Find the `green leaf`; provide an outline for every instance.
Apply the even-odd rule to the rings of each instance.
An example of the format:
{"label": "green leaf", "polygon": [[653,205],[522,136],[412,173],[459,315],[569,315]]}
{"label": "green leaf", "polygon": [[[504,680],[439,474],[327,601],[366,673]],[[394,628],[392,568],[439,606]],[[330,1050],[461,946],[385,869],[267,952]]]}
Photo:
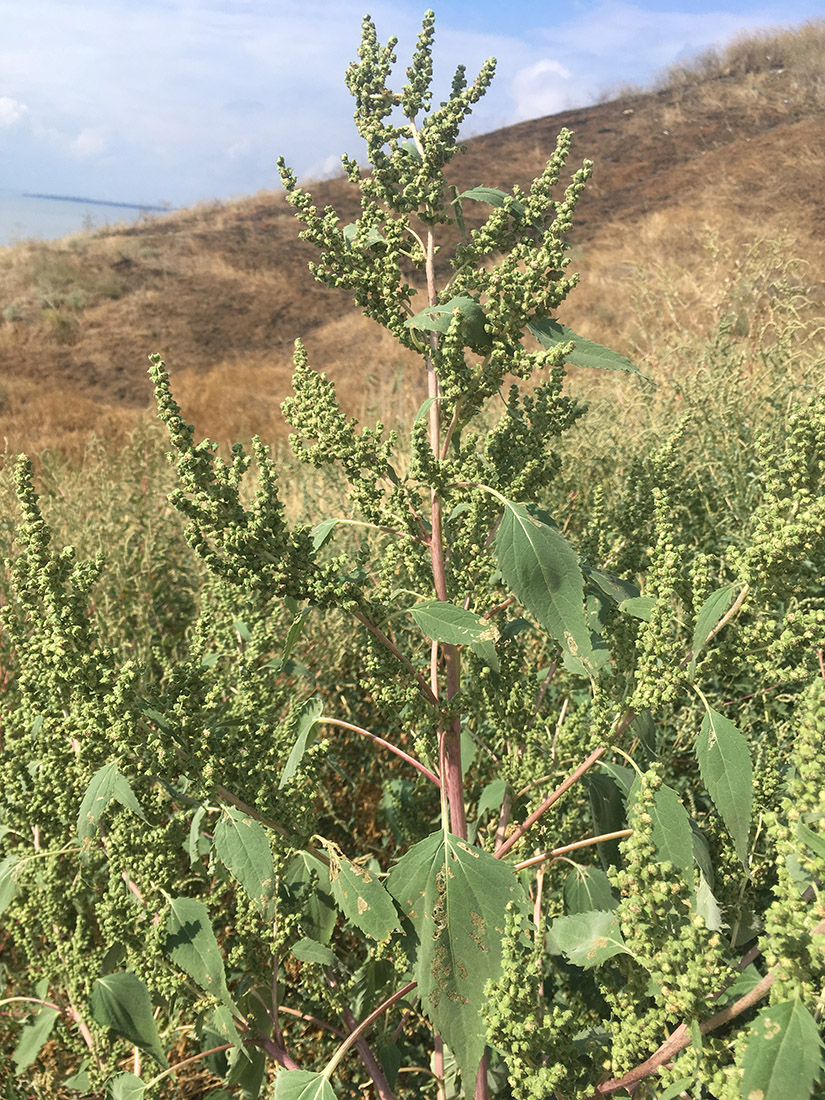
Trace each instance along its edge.
{"label": "green leaf", "polygon": [[522,907],[525,899],[512,867],[453,835],[438,831],[413,846],[392,868],[387,883],[388,891],[396,898],[417,933],[419,945],[413,969],[425,1013],[451,1049],[461,1069],[465,1094],[471,1095],[486,1039],[486,1030],[480,1014],[486,982],[500,976],[505,906],[511,901]]}
{"label": "green leaf", "polygon": [[272,854],[267,836],[262,826],[251,818],[230,806],[224,806],[224,813],[214,831],[214,845],[217,856],[240,885],[261,914],[265,915],[271,910],[275,883],[275,872]]}
{"label": "green leaf", "polygon": [[583,367],[621,371],[642,376],[637,367],[625,357],[601,345],[585,339],[557,321],[549,319],[532,321],[527,326],[529,331],[544,348],[548,350],[558,345],[574,341],[576,345],[565,361]]}
{"label": "green leaf", "polygon": [[338,916],[337,909],[333,904],[327,870],[324,865],[306,853],[299,853],[289,865],[284,876],[284,882],[291,886],[309,885],[310,889],[306,892],[301,915],[301,929],[314,939],[324,944],[330,941]]}
{"label": "green leaf", "polygon": [[808,847],[817,855],[821,858],[825,858],[825,837],[821,836],[812,830],[801,821],[796,824],[796,838]]}
{"label": "green leaf", "polygon": [[8,855],[0,863],[0,915],[11,904],[16,892],[16,883],[13,873],[21,859],[16,855]]}
{"label": "green leaf", "polygon": [[495,625],[469,611],[450,603],[441,601],[426,601],[409,608],[408,612],[427,638],[434,641],[454,645],[467,645],[495,671],[499,672],[499,663],[493,646],[498,637],[498,630]]}
{"label": "green leaf", "polygon": [[640,594],[638,587],[631,582],[621,579],[597,569],[585,566],[581,568],[585,578],[614,603],[619,604],[626,600],[638,598]]}
{"label": "green leaf", "polygon": [[302,962],[331,966],[336,965],[337,959],[333,951],[315,940],[305,937],[300,939],[292,946],[291,953]]}
{"label": "green leaf", "polygon": [[652,611],[656,601],[654,597],[638,596],[625,599],[620,602],[618,606],[619,611],[646,622],[650,621],[652,615]]}
{"label": "green leaf", "polygon": [[[367,249],[378,243],[386,243],[385,239],[377,229],[373,226],[369,226],[358,243],[362,249]],[[342,227],[342,234],[348,248],[353,249],[356,243],[356,237],[359,227],[358,223],[351,223]]]}
{"label": "green leaf", "polygon": [[465,191],[458,195],[459,200],[468,199],[486,203],[497,208],[502,208],[509,199],[509,210],[515,217],[524,218],[526,211],[524,204],[506,192],[496,188],[478,186]]}
{"label": "green leaf", "polygon": [[283,789],[298,769],[303,755],[314,739],[315,726],[323,711],[323,703],[318,697],[312,697],[304,703],[299,713],[297,722],[296,739],[280,778],[279,789]]}
{"label": "green leaf", "polygon": [[708,880],[700,870],[698,886],[695,891],[695,912],[702,917],[707,927],[712,931],[720,931],[723,926],[722,912],[717,900],[714,895]]}
{"label": "green leaf", "polygon": [[477,818],[480,819],[485,812],[493,809],[498,810],[502,804],[506,790],[506,782],[502,777],[491,781],[484,787],[479,798],[477,809]]}
{"label": "green leaf", "polygon": [[86,1067],[86,1063],[82,1063],[80,1069],[64,1081],[61,1087],[64,1089],[86,1093],[91,1092],[91,1085],[88,1071]]}
{"label": "green leaf", "polygon": [[405,322],[405,327],[428,332],[447,333],[452,323],[455,311],[459,312],[462,318],[462,332],[466,345],[475,350],[485,350],[491,346],[491,337],[485,330],[486,319],[482,308],[475,299],[465,296],[458,296],[442,304],[429,306]]}
{"label": "green leaf", "polygon": [[199,806],[193,815],[189,831],[186,849],[190,859],[190,866],[194,866],[204,853],[201,849],[200,823],[207,812],[205,806]]}
{"label": "green leaf", "polygon": [[733,1002],[749,993],[761,982],[763,977],[753,964],[749,964],[723,992],[719,998],[719,1003],[723,1005]]}
{"label": "green leaf", "polygon": [[[611,776],[591,772],[584,777],[589,794],[595,834],[600,835],[618,831],[626,827],[626,818],[625,805],[619,783]],[[619,865],[620,859],[619,840],[610,840],[597,845],[599,857],[603,867]]]}
{"label": "green leaf", "polygon": [[336,1100],[336,1094],[324,1074],[303,1070],[282,1070],[277,1074],[273,1100]]}
{"label": "green leaf", "polygon": [[563,887],[563,895],[566,915],[573,915],[593,911],[606,911],[615,908],[618,903],[608,878],[604,871],[593,866],[581,866],[577,865],[566,878]]}
{"label": "green leaf", "polygon": [[732,722],[709,707],[703,719],[700,733],[696,741],[696,753],[703,782],[731,836],[739,859],[746,867],[753,792],[753,773],[750,753],[747,741]]}
{"label": "green leaf", "polygon": [[227,989],[224,966],[216,938],[212,929],[206,906],[200,901],[183,896],[170,900],[164,951],[170,959],[202,988],[232,1006],[232,1002]]}
{"label": "green leaf", "polygon": [[694,1078],[688,1077],[686,1078],[681,1078],[671,1084],[664,1092],[657,1096],[656,1100],[675,1100],[694,1083]]}
{"label": "green leaf", "polygon": [[316,552],[322,548],[328,541],[331,536],[334,529],[341,521],[337,518],[331,518],[321,522],[312,529],[312,534],[313,548]]}
{"label": "green leaf", "polygon": [[108,763],[100,768],[92,778],[83,797],[78,815],[77,830],[78,836],[81,841],[92,837],[100,819],[113,799],[146,822],[144,814],[128,782],[114,763]]}
{"label": "green leaf", "polygon": [[150,1054],[165,1069],[168,1064],[156,1027],[150,995],[146,985],[131,971],[121,971],[98,978],[93,987],[90,999],[92,1016],[98,1024],[114,1031],[117,1035]]}
{"label": "green leaf", "polygon": [[106,1094],[107,1100],[142,1100],[147,1086],[141,1079],[128,1072],[122,1072],[108,1080]]}
{"label": "green leaf", "polygon": [[572,964],[587,969],[599,966],[614,955],[629,952],[622,938],[619,921],[612,910],[594,911],[556,918],[550,926],[550,932],[557,944]]}
{"label": "green leaf", "polygon": [[539,519],[530,507],[507,501],[495,541],[499,568],[509,588],[552,637],[559,641],[566,650],[592,670],[594,660],[590,634],[584,615],[583,578],[576,553],[557,528]]}
{"label": "green leaf", "polygon": [[344,915],[364,933],[379,942],[386,940],[399,924],[399,917],[391,899],[381,882],[370,871],[348,860],[336,845],[325,839],[319,838],[330,856],[329,879],[334,899]]}
{"label": "green leaf", "polygon": [[716,590],[705,600],[698,614],[691,647],[692,653],[689,668],[689,679],[693,679],[695,675],[696,661],[707,640],[708,636],[724,615],[733,601],[734,585],[727,585]]}
{"label": "green leaf", "polygon": [[58,1010],[54,1008],[43,1006],[30,1022],[21,1029],[12,1057],[15,1075],[19,1075],[35,1061],[48,1040],[55,1023],[60,1014]]}
{"label": "green leaf", "polygon": [[750,1027],[749,1040],[742,1060],[743,1074],[740,1087],[741,1097],[763,1100],[808,1100],[822,1067],[822,1043],[817,1025],[799,997],[762,1008]]}
{"label": "green leaf", "polygon": [[[655,792],[652,803],[648,808],[652,821],[652,838],[662,861],[671,863],[682,871],[686,881],[693,892],[694,839],[689,817],[676,792],[666,784],[662,784]],[[637,777],[630,792],[629,801],[632,802],[638,792],[639,781]]]}

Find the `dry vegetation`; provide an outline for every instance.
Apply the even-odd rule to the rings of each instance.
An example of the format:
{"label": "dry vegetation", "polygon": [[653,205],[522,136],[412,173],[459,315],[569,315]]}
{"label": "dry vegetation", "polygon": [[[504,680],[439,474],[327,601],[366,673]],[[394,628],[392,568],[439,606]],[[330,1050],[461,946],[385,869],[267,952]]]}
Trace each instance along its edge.
{"label": "dry vegetation", "polygon": [[[772,340],[778,325],[801,349],[813,344],[825,294],[825,207],[821,201],[825,159],[825,21],[751,37],[667,73],[654,92],[629,92],[610,102],[529,122],[471,140],[453,175],[457,186],[526,184],[540,170],[561,125],[576,131],[576,155],[593,159],[597,169],[571,238],[582,285],[565,305],[563,321],[582,334],[631,354],[648,374],[665,381],[693,357],[721,323],[757,341]],[[273,439],[286,433],[278,406],[289,391],[292,343],[299,335],[308,346],[312,363],[336,379],[346,407],[357,416],[377,409],[390,420],[421,387],[415,369],[376,327],[353,310],[345,296],[322,290],[306,272],[307,253],[281,195],[272,191],[227,204],[204,205],[159,220],[45,244],[27,241],[0,251],[0,413],[9,451],[51,448],[76,459],[92,434],[122,440],[149,404],[146,354],[160,350],[173,370],[178,398],[200,429],[223,441],[257,432]],[[348,221],[354,214],[349,184],[333,179],[314,188],[319,203],[332,202]]]}

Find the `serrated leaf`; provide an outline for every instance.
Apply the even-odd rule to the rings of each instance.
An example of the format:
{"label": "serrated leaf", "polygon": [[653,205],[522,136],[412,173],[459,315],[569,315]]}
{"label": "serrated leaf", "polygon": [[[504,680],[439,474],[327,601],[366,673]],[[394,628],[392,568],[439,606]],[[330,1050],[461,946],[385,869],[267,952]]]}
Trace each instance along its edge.
{"label": "serrated leaf", "polygon": [[506,192],[499,189],[483,186],[479,186],[467,190],[458,195],[459,200],[469,199],[485,203],[497,208],[502,208],[509,199],[509,208],[512,214],[520,218],[524,217],[526,213],[526,208],[524,204]]}
{"label": "serrated leaf", "polygon": [[720,1004],[726,1004],[732,1002],[749,993],[759,984],[763,977],[753,964],[749,964],[736,978],[732,983],[725,988],[719,999]]}
{"label": "serrated leaf", "polygon": [[260,824],[231,806],[224,806],[224,814],[215,829],[213,841],[217,856],[240,885],[262,915],[271,910],[275,884],[275,872],[272,854],[266,833]]}
{"label": "serrated leaf", "polygon": [[91,1085],[88,1071],[84,1062],[79,1070],[64,1081],[61,1086],[63,1089],[87,1093],[91,1091]]}
{"label": "serrated leaf", "polygon": [[619,371],[641,375],[637,367],[624,356],[601,345],[583,338],[564,325],[552,319],[543,319],[530,322],[527,327],[530,332],[543,347],[548,350],[558,345],[574,341],[576,346],[566,358],[567,362],[583,367]]}
{"label": "serrated leaf", "polygon": [[[669,862],[682,871],[686,881],[693,892],[694,884],[693,876],[694,842],[690,819],[675,790],[663,783],[655,792],[651,804],[647,807],[652,819],[652,838],[662,862]],[[638,776],[630,791],[629,800],[631,803],[637,794],[639,782]]]}
{"label": "serrated leaf", "polygon": [[202,988],[232,1006],[232,1002],[226,984],[224,965],[205,904],[195,899],[179,897],[170,900],[167,921],[167,935],[164,946],[164,951],[170,959]]}
{"label": "serrated leaf", "polygon": [[322,713],[323,707],[322,701],[316,697],[312,697],[304,703],[299,713],[296,730],[296,739],[280,778],[279,789],[283,789],[297,770],[304,754],[314,740],[316,724]]}
{"label": "serrated leaf", "polygon": [[534,509],[507,501],[495,542],[499,568],[509,588],[552,637],[592,671],[594,660],[590,634],[585,618],[583,579],[577,556],[572,547],[556,528],[538,518]]}
{"label": "serrated leaf", "polygon": [[276,1077],[274,1100],[336,1100],[336,1094],[324,1074],[301,1070],[281,1070]]}
{"label": "serrated leaf", "polygon": [[608,878],[604,871],[594,866],[576,866],[565,879],[563,890],[564,905],[566,914],[571,915],[592,911],[606,911],[615,908],[618,903]]}
{"label": "serrated leaf", "polygon": [[616,954],[629,953],[621,935],[620,922],[612,910],[594,911],[556,918],[550,925],[550,932],[556,943],[572,964],[587,969],[599,966]]}
{"label": "serrated leaf", "polygon": [[763,1007],[750,1027],[749,1038],[742,1060],[743,1073],[740,1088],[741,1096],[750,1100],[809,1100],[815,1082],[821,1071],[823,1049],[818,1027],[808,1010],[799,998]]}
{"label": "serrated leaf", "polygon": [[303,937],[292,946],[291,953],[302,962],[331,966],[336,965],[337,959],[333,951],[313,939]]}
{"label": "serrated leaf", "polygon": [[107,1100],[142,1100],[146,1090],[147,1086],[140,1078],[129,1072],[122,1072],[109,1079],[107,1083],[106,1094]]}
{"label": "serrated leaf", "polygon": [[143,820],[147,820],[128,782],[114,763],[108,763],[100,768],[91,779],[81,803],[77,824],[77,834],[81,841],[90,838],[93,834],[102,815],[113,799]]}
{"label": "serrated leaf", "polygon": [[461,1069],[464,1093],[471,1096],[486,1040],[486,1030],[480,1014],[486,982],[500,976],[505,905],[511,901],[523,907],[525,898],[512,868],[482,850],[453,835],[439,830],[413,846],[392,868],[386,885],[414,927],[419,943],[414,969],[425,1013],[451,1049]]}
{"label": "serrated leaf", "polygon": [[495,651],[494,644],[498,637],[498,631],[495,625],[465,609],[445,601],[426,601],[409,608],[408,612],[426,637],[434,641],[454,645],[467,645],[495,671],[499,672],[499,663]]}
{"label": "serrated leaf", "polygon": [[48,1040],[55,1023],[60,1014],[58,1010],[44,1005],[37,1013],[20,1031],[12,1057],[15,1075],[19,1075],[35,1061]]}
{"label": "serrated leaf", "polygon": [[150,994],[145,984],[131,971],[121,971],[102,976],[95,981],[90,998],[92,1016],[98,1024],[114,1031],[117,1035],[150,1054],[164,1069],[169,1066],[156,1028]]}
{"label": "serrated leaf", "polygon": [[696,663],[708,636],[724,615],[733,601],[734,585],[726,585],[714,591],[704,602],[698,614],[691,647],[692,653],[689,668],[689,679],[693,679],[695,675]]}
{"label": "serrated leaf", "polygon": [[506,780],[499,778],[491,781],[484,787],[479,798],[477,810],[477,818],[480,819],[484,813],[492,809],[498,810],[502,803],[506,790]]}
{"label": "serrated leaf", "polygon": [[466,344],[474,350],[483,350],[491,346],[491,337],[485,330],[486,319],[482,308],[475,299],[465,296],[457,296],[442,304],[429,306],[405,322],[405,327],[428,332],[447,333],[452,323],[456,310],[461,315],[463,336]]}
{"label": "serrated leaf", "polygon": [[20,857],[16,855],[8,855],[0,863],[0,915],[11,904],[16,892],[16,882],[13,876],[14,871],[20,861]]}
{"label": "serrated leaf", "polygon": [[590,567],[583,567],[582,571],[586,580],[592,583],[596,588],[610,599],[613,603],[618,604],[628,599],[638,598],[640,594],[639,588],[631,582],[616,577],[603,571]]}
{"label": "serrated leaf", "polygon": [[739,859],[746,867],[753,792],[753,773],[750,753],[747,741],[732,722],[711,708],[708,708],[702,722],[701,729],[696,741],[696,753],[703,781],[733,841]]}
{"label": "serrated leaf", "polygon": [[646,622],[650,621],[655,603],[655,598],[644,596],[638,596],[622,600],[618,605],[618,610],[623,613]]}
{"label": "serrated leaf", "polygon": [[329,880],[333,897],[344,915],[364,933],[377,941],[384,941],[399,924],[398,913],[387,891],[378,879],[367,869],[352,862],[331,842],[319,837],[330,857]]}

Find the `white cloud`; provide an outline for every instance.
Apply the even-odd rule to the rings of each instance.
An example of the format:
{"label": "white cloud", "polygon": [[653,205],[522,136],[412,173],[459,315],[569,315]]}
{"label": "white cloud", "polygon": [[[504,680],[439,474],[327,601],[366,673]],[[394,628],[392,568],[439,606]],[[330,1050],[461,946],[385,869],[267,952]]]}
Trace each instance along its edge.
{"label": "white cloud", "polygon": [[2,96],[0,99],[0,126],[7,127],[13,126],[22,119],[28,110],[26,105],[10,97]]}
{"label": "white cloud", "polygon": [[72,153],[81,158],[90,158],[99,156],[105,148],[105,139],[99,131],[90,127],[83,129],[71,143]]}
{"label": "white cloud", "polygon": [[531,119],[561,111],[570,103],[572,72],[557,60],[543,58],[517,71],[510,84],[510,93],[514,102],[515,120]]}

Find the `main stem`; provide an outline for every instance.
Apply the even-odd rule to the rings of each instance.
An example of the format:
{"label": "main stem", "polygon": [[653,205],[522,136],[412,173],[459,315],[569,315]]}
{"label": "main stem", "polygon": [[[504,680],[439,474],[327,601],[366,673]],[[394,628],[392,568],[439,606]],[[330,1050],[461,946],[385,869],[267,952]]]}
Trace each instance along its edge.
{"label": "main stem", "polygon": [[[449,809],[450,831],[465,840],[467,833],[461,759],[461,739],[460,716],[456,715],[451,719],[448,727],[437,729],[442,784]],[[448,601],[442,518],[442,503],[435,488],[431,489],[431,521],[430,550],[435,593],[438,601]],[[441,459],[441,439],[440,384],[431,353],[427,357],[428,395],[432,400],[429,412],[429,436],[431,449],[436,462]],[[444,644],[441,648],[446,672],[446,693],[448,701],[458,693],[460,682],[460,659],[458,649],[453,645]],[[428,229],[427,237],[426,270],[428,300],[431,307],[437,304],[434,263],[434,240],[432,230]],[[439,698],[439,663],[436,657],[431,664],[431,691]],[[437,348],[437,333],[431,333],[431,349]]]}

